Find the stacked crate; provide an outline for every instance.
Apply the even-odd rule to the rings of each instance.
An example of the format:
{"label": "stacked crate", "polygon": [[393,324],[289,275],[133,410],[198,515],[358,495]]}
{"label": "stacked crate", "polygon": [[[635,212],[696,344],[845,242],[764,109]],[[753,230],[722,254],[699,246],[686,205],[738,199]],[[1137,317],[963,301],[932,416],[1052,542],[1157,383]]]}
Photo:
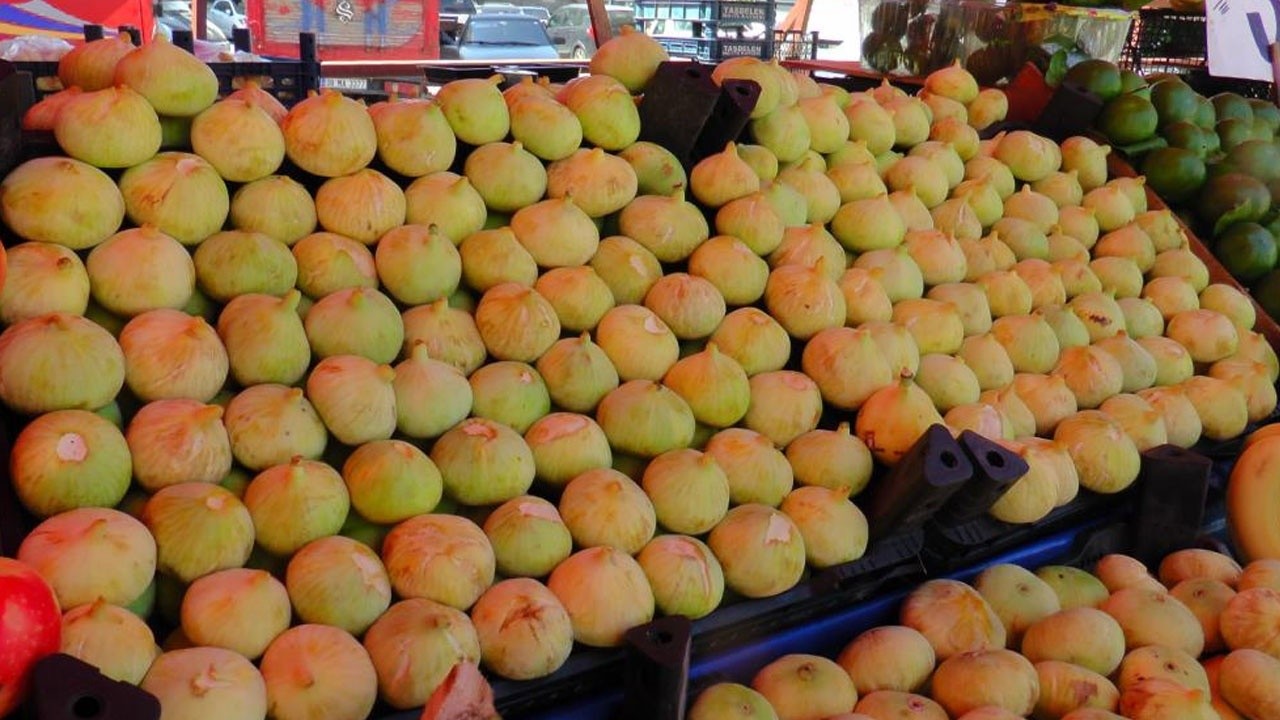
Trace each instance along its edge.
{"label": "stacked crate", "polygon": [[[636,4],[636,20],[639,27],[653,35],[673,57],[684,57],[710,62],[741,56],[768,58],[773,57],[773,33],[776,11],[774,0],[639,0]],[[764,31],[750,36],[745,35],[752,25]]]}

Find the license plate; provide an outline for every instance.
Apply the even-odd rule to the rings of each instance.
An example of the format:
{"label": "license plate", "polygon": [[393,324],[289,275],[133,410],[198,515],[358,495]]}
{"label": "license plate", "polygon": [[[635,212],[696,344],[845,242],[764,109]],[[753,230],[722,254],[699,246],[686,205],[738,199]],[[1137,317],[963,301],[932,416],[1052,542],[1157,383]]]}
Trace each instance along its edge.
{"label": "license plate", "polygon": [[363,90],[368,89],[368,80],[364,78],[322,77],[320,81],[321,87],[331,88],[341,90]]}

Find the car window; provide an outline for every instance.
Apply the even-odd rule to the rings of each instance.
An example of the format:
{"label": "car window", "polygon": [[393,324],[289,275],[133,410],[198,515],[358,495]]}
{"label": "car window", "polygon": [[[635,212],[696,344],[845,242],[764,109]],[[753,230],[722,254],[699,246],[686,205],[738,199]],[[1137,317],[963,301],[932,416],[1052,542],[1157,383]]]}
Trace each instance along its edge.
{"label": "car window", "polygon": [[612,10],[608,12],[611,26],[614,32],[618,33],[623,26],[635,26],[635,16],[633,11],[629,10]]}
{"label": "car window", "polygon": [[569,14],[567,10],[561,9],[552,14],[548,24],[557,27],[569,25]]}
{"label": "car window", "polygon": [[535,18],[519,18],[485,19],[473,19],[469,25],[465,42],[492,44],[532,45],[546,45],[549,41],[541,24]]}
{"label": "car window", "polygon": [[476,10],[475,3],[471,0],[442,0],[439,12],[451,14],[474,14]]}

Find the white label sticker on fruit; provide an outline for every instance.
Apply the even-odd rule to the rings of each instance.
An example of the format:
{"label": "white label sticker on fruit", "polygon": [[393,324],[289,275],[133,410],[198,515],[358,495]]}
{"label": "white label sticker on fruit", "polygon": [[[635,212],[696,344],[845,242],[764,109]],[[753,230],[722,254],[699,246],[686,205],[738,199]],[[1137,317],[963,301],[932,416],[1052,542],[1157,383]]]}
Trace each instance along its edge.
{"label": "white label sticker on fruit", "polygon": [[1276,41],[1277,27],[1280,22],[1280,0],[1211,0],[1206,6],[1208,67],[1211,75],[1216,76],[1268,81],[1273,79],[1270,50],[1271,44]]}
{"label": "white label sticker on fruit", "polygon": [[673,541],[670,545],[672,553],[677,556],[690,559],[701,562],[703,558],[702,554],[696,546],[687,539],[678,539]]}
{"label": "white label sticker on fruit", "polygon": [[588,426],[589,419],[581,415],[564,413],[551,418],[544,418],[545,422],[539,423],[537,438],[544,441],[554,441],[582,431]]}
{"label": "white label sticker on fruit", "polygon": [[465,424],[462,429],[463,434],[472,437],[476,437],[480,436],[489,439],[496,437],[496,431],[486,423],[479,421],[472,421]]}
{"label": "white label sticker on fruit", "polygon": [[792,389],[798,391],[807,391],[811,386],[811,381],[801,373],[787,372],[782,377],[783,381]]}
{"label": "white label sticker on fruit", "polygon": [[789,542],[791,538],[791,529],[792,525],[788,518],[780,513],[773,513],[770,518],[766,531],[765,542],[770,543]]}
{"label": "white label sticker on fruit", "polygon": [[375,557],[357,552],[353,552],[349,557],[359,573],[364,584],[368,588],[375,589],[380,592],[386,593],[390,591],[390,584],[382,565]]}
{"label": "white label sticker on fruit", "polygon": [[517,509],[522,516],[536,518],[546,520],[550,522],[559,522],[560,518],[557,511],[554,506],[544,503],[524,502],[517,505]]}
{"label": "white label sticker on fruit", "polygon": [[56,452],[59,459],[64,462],[82,462],[87,457],[88,451],[87,445],[83,437],[77,433],[66,433],[59,438],[56,447]]}
{"label": "white label sticker on fruit", "polygon": [[643,326],[646,331],[652,334],[665,334],[667,329],[660,319],[653,315],[651,315],[646,317],[643,323]]}

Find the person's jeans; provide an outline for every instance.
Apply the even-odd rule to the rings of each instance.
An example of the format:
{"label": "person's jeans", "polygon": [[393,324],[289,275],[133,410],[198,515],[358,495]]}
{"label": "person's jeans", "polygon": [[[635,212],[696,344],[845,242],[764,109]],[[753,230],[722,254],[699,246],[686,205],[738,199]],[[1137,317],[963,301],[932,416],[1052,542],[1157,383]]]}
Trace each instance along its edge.
{"label": "person's jeans", "polygon": [[325,32],[325,10],[321,7],[316,7],[312,0],[300,0],[301,4],[301,23],[300,30],[303,32],[311,32],[313,22],[316,24],[315,31],[321,33]]}
{"label": "person's jeans", "polygon": [[376,36],[380,39],[384,39],[387,33],[387,29],[390,6],[391,2],[383,2],[364,14],[363,22],[366,39]]}

